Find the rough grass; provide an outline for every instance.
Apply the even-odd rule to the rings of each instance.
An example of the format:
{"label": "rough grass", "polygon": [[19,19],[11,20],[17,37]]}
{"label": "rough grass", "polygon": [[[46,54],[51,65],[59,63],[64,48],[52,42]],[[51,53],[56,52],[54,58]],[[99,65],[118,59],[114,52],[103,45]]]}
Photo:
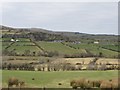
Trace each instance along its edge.
{"label": "rough grass", "polygon": [[[39,61],[43,60],[41,61],[52,60],[50,61],[58,63],[62,62],[74,64],[79,63],[83,64],[84,61],[84,64],[90,64],[88,63],[94,59],[95,58],[61,58],[57,57],[59,58],[55,57],[51,58],[52,57],[41,57],[37,56],[39,57],[33,56],[3,56],[2,59],[4,61],[8,60],[6,61],[9,63],[14,63],[12,64],[16,63],[27,63]],[[99,58],[96,63],[98,64],[103,63],[118,64],[118,59],[104,58]],[[22,59],[22,62],[21,61]]]}
{"label": "rough grass", "polygon": [[[118,77],[118,71],[67,71],[51,72],[42,72],[36,71],[38,72],[32,71],[9,71],[6,70],[2,71],[2,76],[3,80],[2,78],[3,87],[7,87],[7,81],[10,77],[14,77],[13,76],[25,81],[26,83],[26,87],[43,87],[56,88],[60,87],[60,88],[64,87],[62,88],[69,88],[70,86],[70,81],[74,79],[87,78],[87,79],[96,80],[101,79],[106,80]],[[58,83],[62,83],[61,87],[59,84],[58,86]],[[32,80],[33,77],[36,80]]]}
{"label": "rough grass", "polygon": [[[95,59],[93,58],[59,58],[55,61],[58,62],[56,61],[61,62],[59,61],[73,64],[79,63],[83,64],[84,61],[84,64],[89,64],[91,60],[92,61]],[[106,64],[107,63],[114,64],[118,64],[118,59],[104,58],[100,58],[95,62],[98,64],[102,63]]]}

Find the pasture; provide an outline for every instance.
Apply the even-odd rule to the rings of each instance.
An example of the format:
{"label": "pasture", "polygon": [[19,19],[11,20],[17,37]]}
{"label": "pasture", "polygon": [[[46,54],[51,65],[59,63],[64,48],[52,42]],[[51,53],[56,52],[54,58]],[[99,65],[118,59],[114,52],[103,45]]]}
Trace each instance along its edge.
{"label": "pasture", "polygon": [[[105,46],[108,47],[108,45],[102,45],[100,44],[99,46],[98,44],[86,44],[86,43],[82,43],[82,44],[73,44],[73,43],[66,43],[67,45],[72,46],[73,48],[75,48],[79,50],[79,49],[83,49],[89,51],[91,53],[95,55],[99,55],[100,52],[103,54],[104,57],[115,57],[118,56],[118,52],[117,51],[113,51],[115,49],[115,50],[119,48],[117,46],[114,46],[114,45],[109,45],[110,46],[110,48],[112,48],[112,49],[106,48],[106,49],[105,48],[101,48]],[[114,49],[112,50],[112,49]]]}
{"label": "pasture", "polygon": [[[51,88],[71,88],[70,83],[70,81],[75,79],[77,80],[81,78],[85,78],[91,80],[108,80],[116,78],[118,78],[119,63],[118,62],[118,52],[119,54],[118,46],[119,48],[117,41],[118,41],[118,37],[117,36],[99,35],[94,35],[75,33],[68,33],[64,36],[65,33],[59,35],[59,32],[57,36],[57,34],[45,31],[45,33],[39,32],[34,30],[26,29],[13,29],[5,28],[5,26],[3,31],[2,29],[1,35],[2,33],[2,38],[0,38],[0,43],[2,47],[0,49],[2,52],[3,57],[1,55],[3,66],[0,68],[4,69],[0,71],[1,74],[2,72],[2,85],[3,87],[7,87],[8,81],[9,78],[14,77],[20,79],[21,81],[25,81],[25,87],[32,88],[44,88],[42,87]],[[95,57],[99,57],[100,58],[96,61],[95,62]],[[100,64],[104,69],[99,69]],[[99,43],[95,44],[94,42],[99,40]],[[95,69],[91,69],[91,65],[94,66]],[[40,71],[32,71],[37,68]],[[43,68],[46,69],[50,69],[48,70],[43,70]],[[77,34],[80,37],[76,37]],[[69,36],[70,37],[65,37],[65,36]],[[110,68],[111,69],[107,69],[105,68]],[[27,71],[27,70],[31,70],[31,71]]]}
{"label": "pasture", "polygon": [[[31,71],[12,71],[5,70],[1,71],[0,72],[2,72],[2,83],[3,87],[7,87],[7,80],[11,77],[16,77],[20,79],[20,80],[24,80],[26,84],[25,88],[26,87],[33,87],[31,88],[37,87],[35,88],[39,87],[38,88],[44,87],[51,88],[70,88],[70,81],[74,79],[86,78],[92,80],[100,80],[98,79],[106,80],[116,78],[118,77],[118,71],[116,70],[112,71],[114,70],[108,71],[61,71],[51,72],[47,72]],[[58,85],[58,83],[60,83],[63,85]],[[34,78],[34,80],[31,79]]]}
{"label": "pasture", "polygon": [[114,58],[118,57],[118,52],[116,51],[118,47],[119,46],[109,45],[109,47],[101,44],[100,45],[96,44],[90,44],[84,43],[76,44],[69,42],[60,43],[62,42],[45,41],[40,41],[33,43],[35,42],[30,41],[30,39],[25,38],[21,38],[17,39],[20,41],[16,42],[12,42],[11,43],[10,38],[3,38],[2,41],[2,47],[3,47],[2,49],[3,51],[6,50],[6,46],[7,48],[8,46],[7,50],[10,52],[12,51],[13,52],[17,53],[18,55],[22,55],[26,53],[26,50],[30,50],[31,51],[27,53],[33,54],[33,51],[37,57],[37,54],[38,56],[40,51],[42,53],[46,51],[49,52],[56,52],[60,55],[59,56],[71,55],[75,55],[74,56],[79,54],[80,56],[80,54],[83,55],[81,54],[95,55],[99,56],[100,53],[102,53],[102,56],[105,57]]}
{"label": "pasture", "polygon": [[64,45],[62,43],[58,42],[49,42],[41,41],[37,43],[38,45],[42,47],[45,51],[50,51],[48,52],[52,51],[56,51],[60,54],[72,54],[81,53],[85,53],[85,51],[86,50],[82,49],[77,50]]}
{"label": "pasture", "polygon": [[101,47],[111,50],[120,52],[119,47],[120,49],[120,46],[116,44],[117,45],[101,45]]}

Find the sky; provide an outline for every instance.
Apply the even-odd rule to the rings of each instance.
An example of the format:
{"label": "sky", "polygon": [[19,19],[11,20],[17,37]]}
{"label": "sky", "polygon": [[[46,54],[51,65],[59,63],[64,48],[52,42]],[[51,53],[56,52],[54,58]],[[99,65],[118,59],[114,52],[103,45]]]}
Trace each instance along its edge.
{"label": "sky", "polygon": [[61,31],[78,32],[82,33],[99,34],[118,34],[118,3],[116,2],[4,2],[2,5],[2,11],[0,11],[1,14],[2,12],[2,22],[1,24],[3,25],[15,27],[21,27],[38,28],[42,28],[54,31]]}

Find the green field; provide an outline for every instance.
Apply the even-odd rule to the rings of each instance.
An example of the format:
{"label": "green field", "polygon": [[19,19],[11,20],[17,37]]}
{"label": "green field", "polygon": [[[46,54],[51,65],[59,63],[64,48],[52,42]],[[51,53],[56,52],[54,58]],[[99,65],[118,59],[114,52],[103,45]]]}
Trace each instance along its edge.
{"label": "green field", "polygon": [[64,45],[62,43],[58,42],[50,42],[40,41],[42,42],[38,42],[38,45],[42,47],[45,51],[57,51],[61,54],[72,54],[81,53],[86,52],[84,51],[86,50],[82,49],[77,50]]}
{"label": "green field", "polygon": [[11,46],[34,46],[35,44],[31,42],[16,42]]}
{"label": "green field", "polygon": [[119,47],[120,49],[120,46],[118,45],[101,45],[101,47],[111,50],[115,51],[119,51],[120,53]]}
{"label": "green field", "polygon": [[10,38],[1,38],[0,41],[10,41]]}
{"label": "green field", "polygon": [[[104,57],[110,57],[108,58],[118,57],[118,53],[117,51],[118,47],[114,45],[110,45],[94,44],[89,44],[85,43],[75,44],[68,42],[64,42],[64,44],[63,44],[60,42],[56,42],[40,41],[36,42],[37,44],[37,45],[33,42],[29,40],[31,39],[23,38],[15,39],[20,41],[17,42],[14,42],[14,44],[10,45],[12,42],[8,41],[11,39],[9,38],[3,38],[2,41],[2,50],[3,50],[8,46],[10,46],[6,49],[9,51],[15,51],[16,53],[21,55],[25,53],[26,50],[30,50],[31,53],[35,52],[37,54],[39,52],[47,51],[48,52],[54,52],[56,51],[60,54],[58,55],[63,55],[67,54],[68,55],[84,53],[88,53],[88,52],[94,55],[99,55],[100,51]],[[103,48],[104,47],[106,48]]]}
{"label": "green field", "polygon": [[0,49],[2,52],[2,42],[0,40]]}
{"label": "green field", "polygon": [[39,51],[43,52],[36,46],[13,46],[8,49],[10,51],[16,50],[14,51],[18,54],[22,54],[21,55],[25,53],[26,50],[30,50],[30,53],[35,52],[36,52],[36,55]]}
{"label": "green field", "polygon": [[[103,79],[101,80],[110,79],[116,78],[118,77],[118,73],[117,69],[116,71],[65,71],[51,72],[47,72],[31,71],[9,71],[5,70],[3,71],[2,72],[2,82],[3,87],[7,87],[7,80],[11,77],[16,77],[20,79],[25,81],[26,83],[26,87],[41,87],[56,88],[69,88],[70,86],[70,81],[74,79],[84,78],[91,79]],[[59,87],[58,83],[62,83],[61,87],[60,85]],[[32,78],[35,78],[35,80],[32,80]]]}
{"label": "green field", "polygon": [[17,40],[22,41],[30,41],[30,39],[24,38],[20,38]]}
{"label": "green field", "polygon": [[[19,40],[18,38],[19,42],[15,42],[14,44],[10,46],[10,49],[8,47],[8,50],[14,50],[13,49],[13,47],[15,47],[14,49],[16,49],[15,45],[16,46],[20,46],[27,45],[35,45],[33,43],[29,42],[31,40],[24,38],[19,38]],[[1,38],[0,41],[1,39],[2,49],[3,50],[5,50],[6,46],[7,47],[12,43],[14,42],[9,41],[12,39],[10,38]],[[20,47],[18,47],[18,48],[19,48]],[[29,48],[29,47],[28,46],[28,48]],[[21,49],[21,51],[22,51],[22,50]],[[19,52],[18,51],[18,53],[19,53]]]}
{"label": "green field", "polygon": [[[36,52],[36,55],[40,50],[42,52],[41,49],[40,49],[36,46],[35,45],[34,43],[28,41],[26,42],[16,42],[7,49],[9,51],[13,51],[17,53],[17,54],[21,54],[21,55],[25,53],[26,50],[30,50],[30,53],[35,52]],[[11,42],[4,42],[2,43],[3,47],[3,51],[5,48],[6,47],[9,45],[10,45]]]}
{"label": "green field", "polygon": [[[95,55],[99,55],[100,52],[102,52],[102,54],[106,57],[117,57],[118,56],[118,52],[117,51],[113,51],[108,49],[105,49],[99,46],[100,45],[92,44],[83,44],[85,43],[81,44],[78,44],[66,43],[67,44],[70,46],[71,46],[77,49],[85,49],[89,51],[90,52]],[[115,45],[114,48],[117,48]],[[101,46],[102,46],[102,45],[101,44]]]}

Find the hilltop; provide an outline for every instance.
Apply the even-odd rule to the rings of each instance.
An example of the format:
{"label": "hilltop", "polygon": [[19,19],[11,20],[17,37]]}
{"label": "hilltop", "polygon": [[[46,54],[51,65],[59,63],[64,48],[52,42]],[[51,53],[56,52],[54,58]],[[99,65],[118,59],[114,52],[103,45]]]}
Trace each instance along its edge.
{"label": "hilltop", "polygon": [[4,26],[0,26],[2,27],[2,34],[3,36],[1,37],[8,37],[17,38],[21,37],[20,38],[22,37],[29,38],[33,39],[34,37],[34,40],[39,41],[43,40],[44,42],[44,40],[47,41],[59,40],[70,41],[76,41],[85,42],[85,41],[90,43],[96,41],[107,42],[105,41],[110,42],[117,42],[118,40],[118,36],[116,35],[99,34],[89,34],[77,32],[65,32],[57,31],[59,32],[44,29],[38,28],[16,28]]}

